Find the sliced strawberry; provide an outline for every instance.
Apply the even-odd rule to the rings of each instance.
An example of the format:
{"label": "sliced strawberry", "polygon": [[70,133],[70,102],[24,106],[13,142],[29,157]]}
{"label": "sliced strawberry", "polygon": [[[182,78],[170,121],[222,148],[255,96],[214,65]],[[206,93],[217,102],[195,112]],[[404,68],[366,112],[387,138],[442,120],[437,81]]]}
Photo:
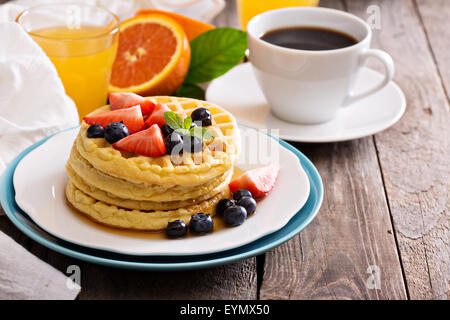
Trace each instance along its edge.
{"label": "sliced strawberry", "polygon": [[154,124],[149,128],[145,130],[135,133],[124,138],[113,144],[113,147],[118,150],[136,153],[140,155],[154,157],[158,157],[166,154],[166,149],[163,136],[161,130],[158,125]]}
{"label": "sliced strawberry", "polygon": [[100,125],[106,128],[110,122],[123,122],[128,129],[130,134],[140,131],[144,128],[144,122],[140,106],[139,105],[130,108],[111,111],[106,112],[92,115],[84,117],[83,120],[87,123],[92,125],[96,124]]}
{"label": "sliced strawberry", "polygon": [[240,189],[245,189],[249,190],[254,198],[259,198],[265,196],[274,187],[276,179],[280,171],[280,167],[278,163],[274,163],[269,165],[248,171],[243,174],[238,178],[229,183],[229,188],[233,193]]}
{"label": "sliced strawberry", "polygon": [[132,107],[137,105],[141,105],[141,110],[143,115],[149,114],[155,109],[155,104],[139,95],[133,93],[123,92],[119,92],[115,93],[109,93],[109,101],[111,110],[115,110]]}
{"label": "sliced strawberry", "polygon": [[166,105],[159,103],[155,106],[155,107],[153,111],[146,120],[145,123],[145,127],[149,127],[153,125],[153,124],[157,124],[159,126],[163,126],[166,122],[164,119],[164,113],[167,111],[172,111]]}

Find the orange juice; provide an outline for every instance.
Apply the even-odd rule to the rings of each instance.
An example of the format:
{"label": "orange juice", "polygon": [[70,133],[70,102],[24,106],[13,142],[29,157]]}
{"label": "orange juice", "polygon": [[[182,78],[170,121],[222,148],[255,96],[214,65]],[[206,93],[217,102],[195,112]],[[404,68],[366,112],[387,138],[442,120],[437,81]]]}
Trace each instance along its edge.
{"label": "orange juice", "polygon": [[41,47],[49,57],[55,66],[62,81],[67,94],[73,99],[77,107],[80,118],[97,108],[106,104],[108,92],[108,84],[110,74],[116,53],[118,41],[118,32],[111,34],[111,27],[81,25],[77,28],[71,29],[65,26],[58,26],[30,31],[29,33],[33,38]]}
{"label": "orange juice", "polygon": [[285,7],[306,6],[317,6],[320,0],[238,0],[237,5],[238,5],[238,9],[240,24],[241,28],[245,30],[248,23],[250,19],[259,14],[267,11]]}

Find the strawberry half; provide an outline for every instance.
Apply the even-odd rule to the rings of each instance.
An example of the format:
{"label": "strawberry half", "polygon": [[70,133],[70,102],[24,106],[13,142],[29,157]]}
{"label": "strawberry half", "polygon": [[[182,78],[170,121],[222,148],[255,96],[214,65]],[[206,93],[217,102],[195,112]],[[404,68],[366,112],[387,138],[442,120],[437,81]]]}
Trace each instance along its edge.
{"label": "strawberry half", "polygon": [[153,111],[148,117],[145,122],[145,127],[149,127],[153,125],[153,124],[157,124],[159,127],[163,126],[166,122],[164,119],[164,113],[168,111],[172,111],[166,105],[159,103],[155,106],[155,107]]}
{"label": "strawberry half", "polygon": [[113,147],[118,150],[136,153],[140,155],[154,157],[158,157],[166,154],[166,149],[163,136],[161,130],[158,125],[154,124],[149,128],[145,130],[135,133],[124,138],[113,144]]}
{"label": "strawberry half", "polygon": [[259,198],[265,196],[274,186],[278,175],[280,170],[280,167],[278,163],[274,163],[269,165],[248,171],[243,174],[238,178],[229,183],[229,188],[233,193],[240,189],[245,189],[249,190],[254,198]]}
{"label": "strawberry half", "polygon": [[110,122],[123,122],[128,129],[130,134],[140,131],[144,128],[144,122],[140,106],[138,105],[133,107],[125,109],[121,109],[92,115],[84,117],[83,120],[90,125],[97,124],[102,126],[106,128]]}
{"label": "strawberry half", "polygon": [[155,104],[139,95],[133,93],[123,92],[119,92],[115,93],[109,93],[109,101],[111,110],[115,110],[132,107],[137,105],[141,105],[141,110],[143,115],[149,114],[155,109]]}

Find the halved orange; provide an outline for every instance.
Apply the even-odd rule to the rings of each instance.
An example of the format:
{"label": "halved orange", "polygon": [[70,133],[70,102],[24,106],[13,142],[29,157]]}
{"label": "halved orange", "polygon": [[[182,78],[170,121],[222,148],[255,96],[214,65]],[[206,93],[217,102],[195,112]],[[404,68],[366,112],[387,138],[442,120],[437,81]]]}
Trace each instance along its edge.
{"label": "halved orange", "polygon": [[166,15],[178,22],[181,25],[187,36],[189,41],[201,34],[205,32],[215,28],[215,26],[195,19],[190,18],[186,16],[172,12],[156,9],[142,9],[138,11],[137,10],[136,15],[149,14],[153,13],[162,14]]}
{"label": "halved orange", "polygon": [[188,39],[182,27],[174,20],[166,15],[158,14],[143,14],[124,21],[120,26],[120,32],[118,48],[110,79],[110,92],[131,92],[146,96],[151,95],[170,95],[181,85],[188,71],[190,60],[190,48]]}

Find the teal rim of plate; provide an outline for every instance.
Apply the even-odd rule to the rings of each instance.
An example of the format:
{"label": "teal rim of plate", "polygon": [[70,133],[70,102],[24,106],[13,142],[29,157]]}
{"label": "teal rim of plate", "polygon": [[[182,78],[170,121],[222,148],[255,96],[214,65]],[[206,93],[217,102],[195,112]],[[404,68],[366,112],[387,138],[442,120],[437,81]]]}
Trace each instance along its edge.
{"label": "teal rim of plate", "polygon": [[60,133],[78,128],[78,126],[58,132],[49,136],[29,147],[14,159],[4,172],[0,182],[0,202],[7,216],[15,226],[31,239],[52,250],[70,257],[93,263],[116,268],[155,271],[169,271],[199,269],[213,267],[231,263],[261,254],[291,239],[306,227],[316,216],[321,206],[323,199],[323,186],[321,178],[316,168],[306,156],[290,144],[283,140],[262,132],[274,139],[297,156],[308,177],[310,184],[310,194],[304,206],[291,219],[285,226],[274,232],[252,242],[235,248],[215,253],[187,256],[132,256],[84,247],[56,238],[34,224],[27,214],[20,209],[15,201],[15,192],[13,184],[13,176],[18,163],[30,152],[41,145],[54,136]]}

